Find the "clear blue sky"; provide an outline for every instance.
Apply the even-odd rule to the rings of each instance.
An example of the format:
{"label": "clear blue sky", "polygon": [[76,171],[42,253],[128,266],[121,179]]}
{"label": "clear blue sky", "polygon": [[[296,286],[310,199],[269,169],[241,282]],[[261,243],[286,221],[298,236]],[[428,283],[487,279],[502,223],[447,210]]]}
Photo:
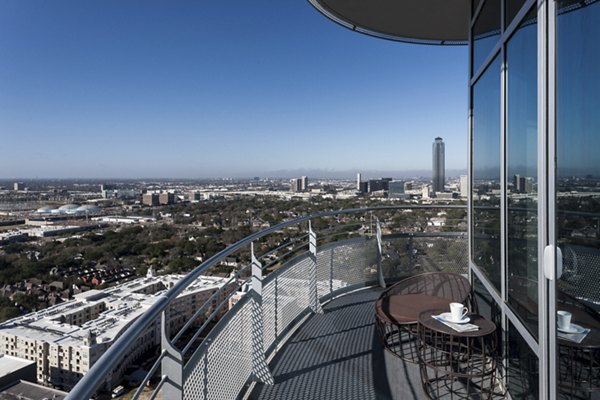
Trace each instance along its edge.
{"label": "clear blue sky", "polygon": [[431,168],[431,144],[437,135],[446,141],[446,169],[467,168],[467,48],[410,45],[371,38],[342,28],[322,16],[305,0],[206,1],[128,0],[1,0],[0,5],[0,178],[71,177],[206,177],[267,175],[269,171],[302,169],[345,170],[410,170]]}

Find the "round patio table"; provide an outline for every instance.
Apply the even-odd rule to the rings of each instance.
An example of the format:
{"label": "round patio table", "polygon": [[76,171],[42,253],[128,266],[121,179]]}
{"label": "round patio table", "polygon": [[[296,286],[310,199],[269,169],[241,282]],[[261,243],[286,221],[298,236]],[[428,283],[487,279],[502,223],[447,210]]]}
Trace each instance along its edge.
{"label": "round patio table", "polygon": [[495,353],[496,349],[496,327],[494,323],[477,314],[468,314],[470,324],[477,326],[478,330],[467,332],[459,332],[432,317],[448,310],[444,308],[423,311],[418,318],[419,360],[422,384],[425,392],[429,398],[468,399],[472,398],[485,399],[490,399],[494,396],[496,365]]}
{"label": "round patio table", "polygon": [[423,294],[398,294],[380,298],[376,303],[376,316],[379,322],[378,326],[383,325],[381,336],[385,338],[385,344],[388,349],[403,360],[414,363],[418,363],[418,349],[416,345],[417,322],[419,314],[425,310],[435,308],[442,308],[449,311],[449,300],[434,296]]}

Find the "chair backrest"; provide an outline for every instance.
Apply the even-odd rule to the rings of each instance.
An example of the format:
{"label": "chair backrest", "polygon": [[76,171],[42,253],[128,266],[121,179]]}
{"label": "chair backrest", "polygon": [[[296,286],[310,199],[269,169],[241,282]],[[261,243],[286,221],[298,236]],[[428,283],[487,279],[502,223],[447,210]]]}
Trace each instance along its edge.
{"label": "chair backrest", "polygon": [[471,287],[469,281],[461,275],[453,273],[441,272],[433,272],[431,273],[424,273],[407,278],[395,284],[385,291],[382,297],[398,294],[425,294],[435,296],[446,299],[452,302],[466,303],[470,300],[471,294]]}

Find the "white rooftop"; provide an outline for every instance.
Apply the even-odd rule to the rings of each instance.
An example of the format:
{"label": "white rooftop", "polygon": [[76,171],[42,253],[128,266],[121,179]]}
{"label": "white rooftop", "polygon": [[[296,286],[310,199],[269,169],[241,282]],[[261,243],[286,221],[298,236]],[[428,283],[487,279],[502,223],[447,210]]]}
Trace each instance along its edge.
{"label": "white rooftop", "polygon": [[6,376],[24,367],[31,365],[35,365],[37,363],[32,360],[27,360],[15,357],[0,354],[0,377]]}
{"label": "white rooftop", "polygon": [[[111,342],[134,320],[149,308],[168,289],[181,279],[184,275],[164,275],[161,276],[141,278],[104,290],[92,290],[76,295],[74,299],[51,307],[10,320],[0,324],[0,333],[11,334],[44,342],[60,344],[64,346],[84,346],[84,339],[91,333],[95,336],[97,344]],[[86,309],[103,303],[106,310],[100,313],[99,317],[84,323],[80,326],[63,322],[66,316]],[[187,288],[180,296],[221,287],[227,282],[228,278],[210,277],[203,276]],[[154,286],[153,293],[145,294],[144,289],[148,289]]]}

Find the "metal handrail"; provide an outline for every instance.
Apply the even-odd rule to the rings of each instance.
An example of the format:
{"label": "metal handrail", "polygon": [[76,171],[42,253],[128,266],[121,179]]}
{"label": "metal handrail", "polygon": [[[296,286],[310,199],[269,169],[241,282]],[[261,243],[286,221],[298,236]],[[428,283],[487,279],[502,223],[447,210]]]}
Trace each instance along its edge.
{"label": "metal handrail", "polygon": [[157,300],[146,312],[133,322],[129,329],[115,341],[66,396],[65,400],[76,400],[89,399],[106,378],[113,368],[115,360],[119,359],[145,330],[151,324],[155,322],[177,296],[198,279],[206,270],[232,254],[253,242],[269,234],[293,225],[308,221],[312,219],[345,214],[350,214],[362,212],[407,209],[466,209],[467,205],[402,205],[371,207],[328,211],[300,217],[286,221],[250,235],[231,245],[208,259],[186,275],[170,289],[159,296]]}
{"label": "metal handrail", "polygon": [[[288,242],[283,243],[283,244],[272,249],[257,257],[259,260],[269,256],[269,255],[277,253],[277,252],[283,248],[287,247],[292,244],[302,240],[308,238],[309,234],[305,234],[298,237],[292,239]],[[304,242],[305,245],[309,242]]]}

